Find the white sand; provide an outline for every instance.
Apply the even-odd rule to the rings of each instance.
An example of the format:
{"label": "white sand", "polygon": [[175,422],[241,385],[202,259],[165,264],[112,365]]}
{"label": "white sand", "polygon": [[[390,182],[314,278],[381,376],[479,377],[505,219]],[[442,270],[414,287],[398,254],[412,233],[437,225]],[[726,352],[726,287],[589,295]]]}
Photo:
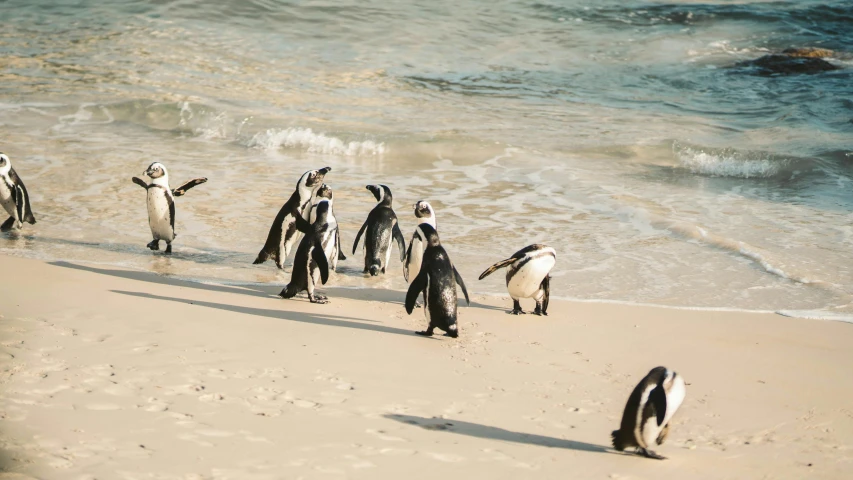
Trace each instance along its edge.
{"label": "white sand", "polygon": [[[461,338],[422,338],[411,333],[425,326],[421,310],[407,317],[397,291],[329,289],[329,305],[311,305],[303,297],[285,301],[274,296],[282,287],[247,288],[190,284],[145,273],[0,256],[2,321],[2,381],[0,407],[3,478],[111,479],[444,478],[674,479],[851,478],[853,462],[853,325],[786,318],[779,315],[693,311],[553,301],[549,317],[506,315],[511,301],[473,295],[474,306],[460,309]],[[638,380],[657,364],[679,371],[688,381],[687,396],[667,443],[656,450],[670,459],[657,461],[611,451],[608,433],[617,427],[627,397]]]}

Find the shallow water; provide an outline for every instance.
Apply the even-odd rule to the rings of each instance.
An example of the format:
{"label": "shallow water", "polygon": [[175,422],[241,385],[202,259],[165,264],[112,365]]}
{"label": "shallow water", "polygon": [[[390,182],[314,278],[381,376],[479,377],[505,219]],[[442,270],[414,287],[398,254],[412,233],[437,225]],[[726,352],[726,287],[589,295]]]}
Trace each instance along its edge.
{"label": "shallow water", "polygon": [[[476,276],[489,265],[536,241],[549,244],[559,252],[552,286],[555,296],[681,306],[807,311],[812,318],[849,312],[853,285],[853,115],[852,6],[847,2],[596,2],[440,2],[418,7],[409,2],[129,1],[7,2],[0,4],[4,27],[0,33],[0,145],[28,186],[38,222],[21,233],[0,236],[0,251],[8,254],[117,265],[205,281],[286,283],[290,276],[269,265],[251,266],[274,216],[304,170],[328,165],[347,256],[331,282],[336,285],[405,288],[400,267],[395,264],[384,278],[363,278],[360,254],[351,255],[351,242],[374,202],[363,185],[382,182],[392,188],[397,213],[408,240],[415,225],[410,205],[423,198],[435,206],[442,240],[473,292],[504,292],[500,274],[478,283]],[[173,184],[202,175],[211,180],[177,199],[177,237],[172,258],[151,254],[143,191],[128,180],[156,160],[167,164]],[[792,46],[819,46],[840,52],[831,61],[846,68],[816,75],[762,77],[731,65]]]}

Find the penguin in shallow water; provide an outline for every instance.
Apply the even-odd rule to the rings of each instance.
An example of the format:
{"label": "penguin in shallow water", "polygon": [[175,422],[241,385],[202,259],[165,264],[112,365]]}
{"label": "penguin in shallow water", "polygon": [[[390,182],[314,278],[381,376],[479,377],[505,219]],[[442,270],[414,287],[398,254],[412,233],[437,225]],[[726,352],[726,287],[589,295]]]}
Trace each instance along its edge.
{"label": "penguin in shallow water", "polygon": [[401,261],[405,260],[406,247],[404,238],[398,224],[397,218],[392,208],[392,195],[389,187],[382,185],[369,185],[365,188],[371,191],[378,203],[370,213],[356,236],[353,246],[353,254],[355,254],[361,236],[365,232],[364,249],[364,272],[374,276],[385,272],[390,259],[392,237],[397,243]]}
{"label": "penguin in shallow water", "polygon": [[611,433],[614,449],[621,451],[629,447],[638,447],[638,453],[650,458],[662,460],[666,458],[649,449],[655,444],[661,445],[665,440],[669,432],[671,419],[682,403],[686,392],[684,379],[675,372],[661,366],[653,369],[640,381],[631,394],[625,407],[620,428]]}
{"label": "penguin in shallow water", "polygon": [[165,253],[172,254],[171,244],[176,236],[174,227],[175,217],[174,197],[184,195],[189,189],[206,182],[208,178],[197,178],[189,181],[174,190],[170,189],[168,173],[164,165],[158,162],[154,162],[142,173],[152,179],[150,184],[137,177],[133,177],[131,181],[147,190],[147,207],[149,219],[149,225],[154,239],[146,246],[152,250],[159,250],[159,240],[164,240],[167,245]]}
{"label": "penguin in shallow water", "polygon": [[333,211],[333,191],[328,185],[323,184],[314,195],[312,202],[312,209],[309,215],[308,221],[312,224],[316,222],[317,212],[317,206],[323,202],[328,202],[329,206],[327,216],[327,221],[330,231],[324,238],[323,243],[323,248],[330,263],[330,268],[335,271],[338,260],[346,260],[346,256],[342,253],[339,226]]}
{"label": "penguin in shallow water", "polygon": [[424,311],[428,324],[427,330],[415,333],[426,336],[432,336],[435,327],[445,331],[445,335],[454,338],[458,337],[457,316],[457,299],[456,284],[460,286],[467,303],[470,304],[467,291],[461,276],[452,263],[446,251],[442,246],[437,232],[429,223],[422,223],[418,228],[418,233],[424,241],[426,248],[423,254],[422,264],[418,274],[412,281],[406,295],[405,306],[407,313],[412,314],[418,295],[423,293]]}
{"label": "penguin in shallow water", "polygon": [[513,309],[510,313],[517,315],[524,314],[519,301],[522,298],[533,298],[536,302],[535,315],[547,315],[550,293],[550,278],[549,274],[556,262],[556,254],[553,248],[540,244],[533,244],[518,251],[514,255],[491,266],[478,277],[480,281],[499,268],[508,267],[506,278],[507,289],[513,300]]}
{"label": "penguin in shallow water", "polygon": [[[409,283],[417,275],[420,270],[423,254],[426,244],[419,234],[417,226],[414,231],[406,253],[403,272],[405,278]],[[420,201],[413,205],[414,210],[414,214],[418,221],[418,225],[426,223],[437,229],[434,210],[428,202],[424,201]]]}
{"label": "penguin in shallow water", "polygon": [[315,295],[315,288],[318,282],[327,283],[329,274],[329,265],[327,253],[324,249],[324,239],[331,250],[338,247],[334,241],[335,227],[330,225],[328,216],[331,211],[331,203],[327,200],[318,203],[314,209],[313,215],[316,220],[311,224],[300,216],[295,217],[295,225],[304,235],[297,249],[294,260],[290,283],[278,294],[283,298],[291,298],[301,291],[306,290],[311,303],[328,304],[327,296]]}
{"label": "penguin in shallow water", "polygon": [[12,229],[21,229],[24,221],[35,225],[36,221],[31,209],[28,193],[23,182],[12,167],[10,159],[7,155],[0,153],[0,203],[10,216],[0,227],[0,231],[8,231]]}
{"label": "penguin in shallow water", "polygon": [[274,220],[270,229],[266,242],[252,264],[262,264],[272,256],[279,269],[283,269],[284,263],[292,248],[301,235],[295,224],[295,218],[298,214],[305,219],[308,215],[314,193],[320,188],[327,173],[331,171],[331,167],[325,167],[318,170],[311,170],[306,172],[300,177],[294,192],[288,200],[281,208]]}

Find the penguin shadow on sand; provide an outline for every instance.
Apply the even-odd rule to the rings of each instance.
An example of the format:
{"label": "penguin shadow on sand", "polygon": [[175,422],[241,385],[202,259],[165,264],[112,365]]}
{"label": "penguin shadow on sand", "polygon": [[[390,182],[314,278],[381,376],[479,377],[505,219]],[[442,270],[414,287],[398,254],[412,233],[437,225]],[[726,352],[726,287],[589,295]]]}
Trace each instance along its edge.
{"label": "penguin shadow on sand", "polygon": [[355,320],[351,317],[318,313],[310,313],[296,312],[279,309],[271,309],[248,307],[212,302],[192,300],[181,298],[157,295],[148,293],[117,290],[109,290],[113,293],[160,301],[168,301],[221,310],[231,312],[289,321],[334,327],[339,327],[373,331],[381,333],[404,335],[408,337],[413,337],[411,330],[383,325],[376,321],[363,319]]}
{"label": "penguin shadow on sand", "polygon": [[280,288],[274,285],[266,286],[247,285],[242,286],[215,285],[175,279],[148,272],[133,271],[101,268],[62,261],[47,262],[51,265],[132,280],[160,284],[192,288],[223,293],[230,293],[262,297],[275,297]]}
{"label": "penguin shadow on sand", "polygon": [[[80,241],[32,235],[20,235],[25,239],[34,243],[65,245],[90,248],[124,254],[139,254],[154,258],[162,257],[163,255],[149,252],[143,245],[120,243],[104,243]],[[171,258],[177,260],[183,260],[201,264],[211,264],[220,263],[224,260],[230,260],[242,264],[247,263],[252,256],[248,253],[206,248],[204,251],[189,252],[178,249],[172,252]]]}
{"label": "penguin shadow on sand", "polygon": [[[390,304],[398,305],[404,308],[405,304],[406,291],[403,291],[379,288],[368,288],[364,289],[332,287],[328,287],[333,299],[337,297],[363,301],[377,301]],[[505,308],[479,303],[472,300],[466,308],[478,308],[506,312],[510,312]],[[465,306],[465,302],[461,302],[460,307]],[[419,309],[414,311],[420,311]]]}
{"label": "penguin shadow on sand", "polygon": [[406,424],[417,426],[426,430],[447,432],[481,438],[547,447],[608,454],[625,455],[607,447],[588,443],[533,434],[521,433],[500,428],[457,420],[441,418],[429,418],[399,414],[385,414],[383,417]]}

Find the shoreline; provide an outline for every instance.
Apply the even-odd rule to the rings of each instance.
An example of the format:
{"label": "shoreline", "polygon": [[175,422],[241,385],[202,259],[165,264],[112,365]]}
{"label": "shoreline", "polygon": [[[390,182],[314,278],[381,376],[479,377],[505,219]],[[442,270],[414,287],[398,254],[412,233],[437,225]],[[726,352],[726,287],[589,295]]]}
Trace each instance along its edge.
{"label": "shoreline", "polygon": [[[599,478],[843,478],[849,469],[853,447],[853,413],[850,409],[853,329],[840,322],[817,322],[764,313],[696,311],[552,300],[549,317],[507,315],[511,301],[480,294],[471,295],[472,307],[460,307],[460,339],[424,338],[412,333],[426,325],[421,310],[406,316],[400,291],[377,289],[328,288],[328,306],[274,297],[280,286],[225,286],[188,282],[130,270],[57,264],[0,255],[0,268],[17,273],[0,293],[2,305],[1,478],[273,478],[290,477],[418,478],[487,476],[491,478]],[[661,462],[612,451],[608,439],[636,382],[658,364],[675,370],[687,379],[687,397],[676,416],[670,438],[657,451],[670,459]]]}

